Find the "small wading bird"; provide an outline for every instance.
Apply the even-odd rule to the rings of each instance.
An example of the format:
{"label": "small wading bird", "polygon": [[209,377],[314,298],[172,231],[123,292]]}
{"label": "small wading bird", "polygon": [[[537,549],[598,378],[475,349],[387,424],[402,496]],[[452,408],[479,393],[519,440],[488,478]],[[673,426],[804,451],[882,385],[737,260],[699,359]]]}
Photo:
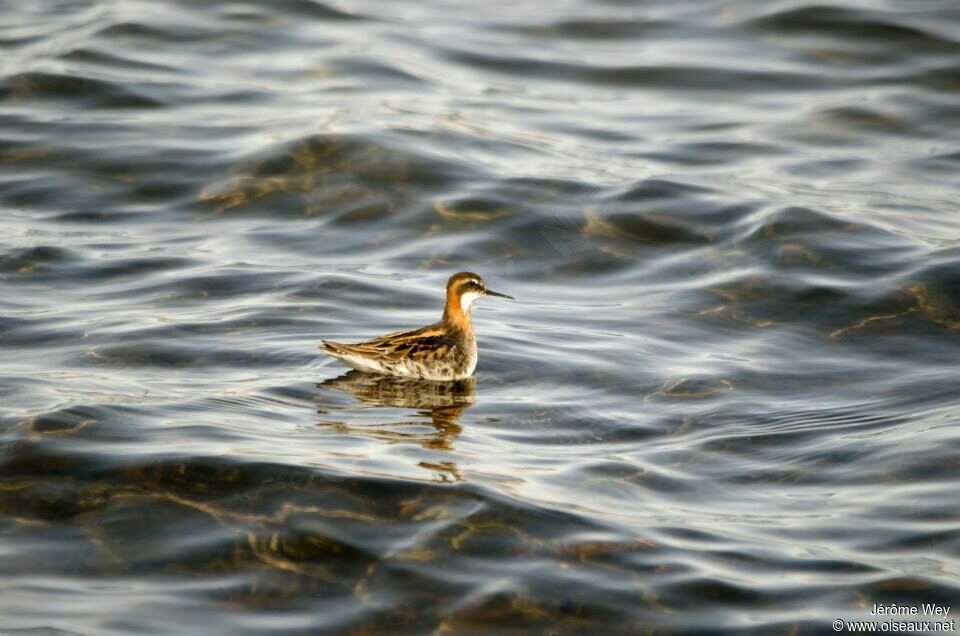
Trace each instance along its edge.
{"label": "small wading bird", "polygon": [[418,329],[395,332],[362,343],[345,344],[323,339],[322,349],[354,369],[369,372],[439,381],[461,380],[472,376],[477,363],[477,345],[471,321],[471,304],[481,296],[497,296],[513,300],[511,296],[488,290],[481,276],[468,272],[459,272],[448,279],[446,290],[446,302],[442,319],[437,323]]}

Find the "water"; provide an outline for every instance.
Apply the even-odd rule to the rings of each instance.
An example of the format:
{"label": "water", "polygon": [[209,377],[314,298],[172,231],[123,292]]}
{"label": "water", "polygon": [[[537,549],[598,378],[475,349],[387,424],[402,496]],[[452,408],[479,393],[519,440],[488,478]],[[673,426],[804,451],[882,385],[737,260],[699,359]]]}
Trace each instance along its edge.
{"label": "water", "polygon": [[[830,5],[795,2],[493,2],[482,8],[447,2],[263,2],[65,0],[7,3],[0,15],[0,625],[3,634],[830,634],[833,619],[867,619],[873,603],[940,603],[960,612],[958,374],[960,315],[960,108],[960,10],[954,2],[871,0]],[[481,356],[475,382],[452,385],[410,384],[353,374],[316,350],[321,337],[350,341],[437,320],[445,279],[464,268],[519,300],[483,299],[474,310]]]}

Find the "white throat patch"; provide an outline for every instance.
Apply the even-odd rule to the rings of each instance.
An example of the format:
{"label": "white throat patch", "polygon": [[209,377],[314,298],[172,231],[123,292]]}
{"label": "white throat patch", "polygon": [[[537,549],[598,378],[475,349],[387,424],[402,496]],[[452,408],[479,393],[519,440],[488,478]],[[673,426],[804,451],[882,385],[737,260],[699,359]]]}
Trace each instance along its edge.
{"label": "white throat patch", "polygon": [[472,291],[468,291],[462,295],[460,299],[461,309],[464,314],[469,313],[472,305],[474,301],[482,295],[480,292]]}

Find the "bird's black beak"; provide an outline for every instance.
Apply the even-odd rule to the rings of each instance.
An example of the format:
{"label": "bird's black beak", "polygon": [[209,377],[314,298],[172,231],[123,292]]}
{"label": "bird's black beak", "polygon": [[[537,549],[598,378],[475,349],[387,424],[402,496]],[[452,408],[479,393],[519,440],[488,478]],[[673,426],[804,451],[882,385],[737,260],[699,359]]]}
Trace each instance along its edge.
{"label": "bird's black beak", "polygon": [[500,293],[488,289],[484,290],[485,295],[505,298],[515,300],[512,296]]}

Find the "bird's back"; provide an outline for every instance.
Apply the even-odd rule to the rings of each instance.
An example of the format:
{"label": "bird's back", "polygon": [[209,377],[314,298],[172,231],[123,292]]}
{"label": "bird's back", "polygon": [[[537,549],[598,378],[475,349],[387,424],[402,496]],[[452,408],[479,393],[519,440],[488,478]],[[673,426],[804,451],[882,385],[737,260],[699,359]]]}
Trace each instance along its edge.
{"label": "bird's back", "polygon": [[471,329],[468,333],[458,329],[451,329],[449,325],[442,321],[422,328],[395,332],[360,343],[349,344],[323,340],[323,350],[357,370],[437,380],[463,379],[473,374],[477,359],[475,339]]}

